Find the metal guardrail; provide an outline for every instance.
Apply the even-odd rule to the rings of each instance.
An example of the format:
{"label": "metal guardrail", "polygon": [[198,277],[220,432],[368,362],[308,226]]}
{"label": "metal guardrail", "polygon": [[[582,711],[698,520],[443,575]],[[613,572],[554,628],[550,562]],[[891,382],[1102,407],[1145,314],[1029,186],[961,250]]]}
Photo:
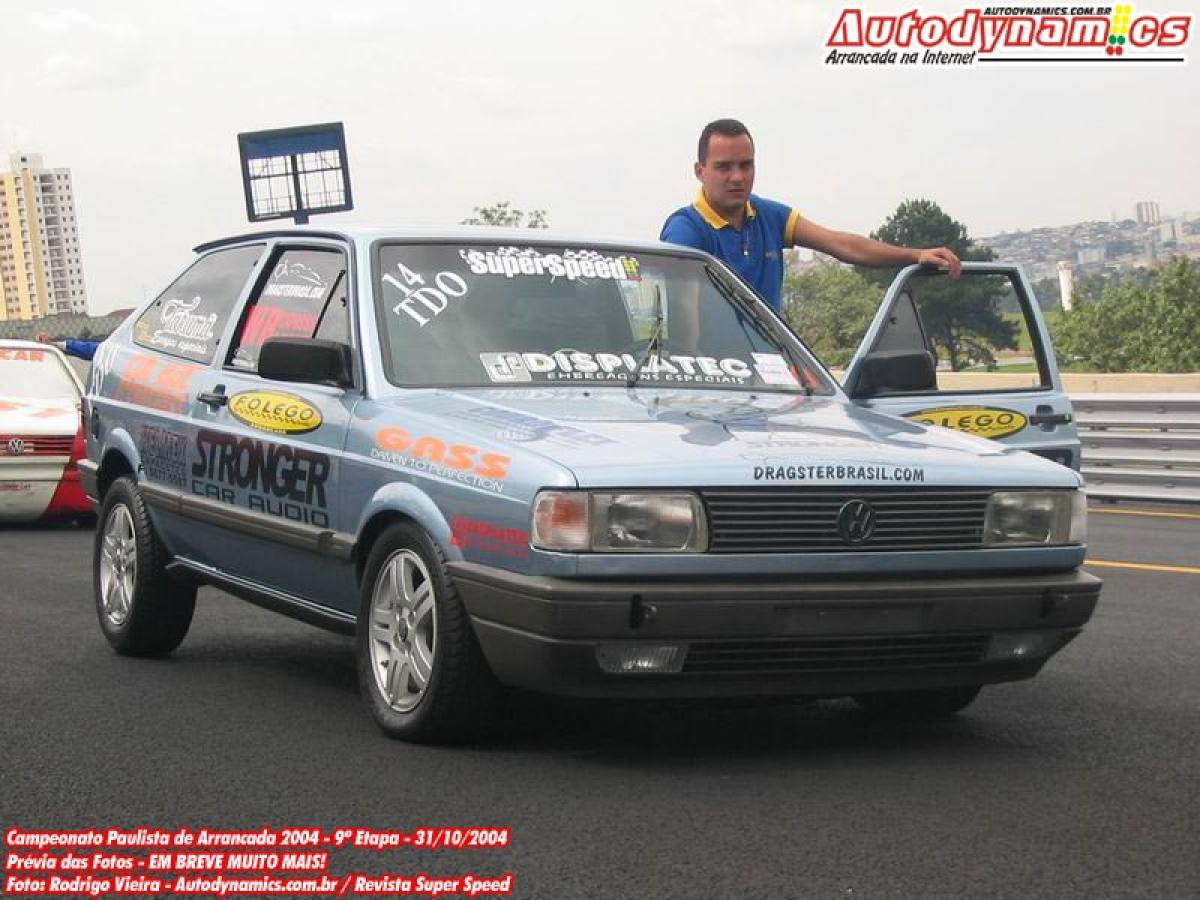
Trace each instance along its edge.
{"label": "metal guardrail", "polygon": [[1113,500],[1146,500],[1200,504],[1200,394],[1157,394],[1113,393],[1109,394],[1078,394],[1071,396],[1082,445],[1081,471],[1086,480],[1089,497]]}

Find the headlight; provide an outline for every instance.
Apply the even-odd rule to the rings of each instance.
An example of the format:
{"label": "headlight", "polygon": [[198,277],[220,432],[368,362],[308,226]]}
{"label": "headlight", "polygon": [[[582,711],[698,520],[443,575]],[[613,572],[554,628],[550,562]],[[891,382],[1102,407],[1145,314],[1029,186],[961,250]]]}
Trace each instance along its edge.
{"label": "headlight", "polygon": [[558,491],[540,491],[534,502],[531,544],[540,549],[567,551],[626,552],[704,552],[708,540],[705,516],[698,496],[689,493],[605,492]]}
{"label": "headlight", "polygon": [[992,493],[987,509],[984,526],[984,545],[1049,545],[1079,543],[1086,541],[1086,497],[1082,491],[1013,491]]}

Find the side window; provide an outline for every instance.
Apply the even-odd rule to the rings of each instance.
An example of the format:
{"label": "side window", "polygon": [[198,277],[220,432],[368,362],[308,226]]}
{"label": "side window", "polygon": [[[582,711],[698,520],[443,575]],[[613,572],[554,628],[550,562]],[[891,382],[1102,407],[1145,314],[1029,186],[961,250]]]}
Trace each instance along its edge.
{"label": "side window", "polygon": [[346,256],[335,250],[285,249],[276,255],[269,275],[248,304],[232,348],[229,364],[236,369],[256,372],[262,344],[269,338],[282,337],[319,338],[347,343],[349,339],[349,321]]}
{"label": "side window", "polygon": [[[937,390],[970,390],[977,392],[1048,387],[1052,383],[1030,310],[1030,302],[1015,279],[1004,273],[964,273],[956,282],[941,275],[914,274],[899,297],[888,321],[872,350],[929,349],[937,360]],[[995,381],[995,387],[980,387],[979,373],[995,373],[1006,376]]]}
{"label": "side window", "polygon": [[262,254],[263,245],[256,245],[213,252],[197,260],[139,317],[134,326],[134,341],[140,345],[201,363],[210,363],[232,310],[253,268]]}

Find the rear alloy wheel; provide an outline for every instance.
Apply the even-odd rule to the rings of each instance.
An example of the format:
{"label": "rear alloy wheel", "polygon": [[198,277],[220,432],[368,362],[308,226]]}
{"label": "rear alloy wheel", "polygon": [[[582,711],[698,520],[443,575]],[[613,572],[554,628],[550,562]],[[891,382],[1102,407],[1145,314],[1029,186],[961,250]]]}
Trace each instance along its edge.
{"label": "rear alloy wheel", "polygon": [[461,602],[445,570],[441,552],[423,531],[409,524],[396,524],[384,531],[373,547],[364,572],[357,638],[359,684],[366,705],[379,726],[390,736],[417,742],[437,742],[464,738],[480,730],[495,698],[495,686]]}
{"label": "rear alloy wheel", "polygon": [[196,587],[173,581],[164,571],[167,555],[155,532],[136,484],[130,476],[116,479],[107,492],[100,510],[94,545],[94,592],[100,627],[107,640],[119,653],[136,656],[160,656],[173,651],[187,634],[194,611]]}
{"label": "rear alloy wheel", "polygon": [[857,695],[853,698],[857,705],[869,714],[894,718],[930,719],[953,715],[968,706],[980,694],[981,686],[969,686],[902,692],[885,692]]}

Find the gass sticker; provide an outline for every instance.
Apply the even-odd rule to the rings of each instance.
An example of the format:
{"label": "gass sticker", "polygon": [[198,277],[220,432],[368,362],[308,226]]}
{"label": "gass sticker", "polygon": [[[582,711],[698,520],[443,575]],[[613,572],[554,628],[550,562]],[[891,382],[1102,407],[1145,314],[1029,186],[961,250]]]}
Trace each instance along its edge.
{"label": "gass sticker", "polygon": [[375,434],[375,446],[370,450],[372,458],[415,471],[424,472],[484,489],[498,494],[503,492],[511,458],[503,453],[486,452],[470,444],[449,443],[440,437],[410,432],[402,428],[388,426]]}
{"label": "gass sticker", "polygon": [[303,434],[317,429],[322,423],[322,416],[317,408],[299,396],[273,391],[245,391],[232,396],[229,402],[230,413],[237,419],[255,429],[280,434]]}
{"label": "gass sticker", "polygon": [[1008,409],[977,406],[954,406],[920,410],[904,414],[904,416],[924,424],[940,426],[973,434],[984,438],[997,439],[1017,433],[1027,426],[1027,418],[1022,413]]}

